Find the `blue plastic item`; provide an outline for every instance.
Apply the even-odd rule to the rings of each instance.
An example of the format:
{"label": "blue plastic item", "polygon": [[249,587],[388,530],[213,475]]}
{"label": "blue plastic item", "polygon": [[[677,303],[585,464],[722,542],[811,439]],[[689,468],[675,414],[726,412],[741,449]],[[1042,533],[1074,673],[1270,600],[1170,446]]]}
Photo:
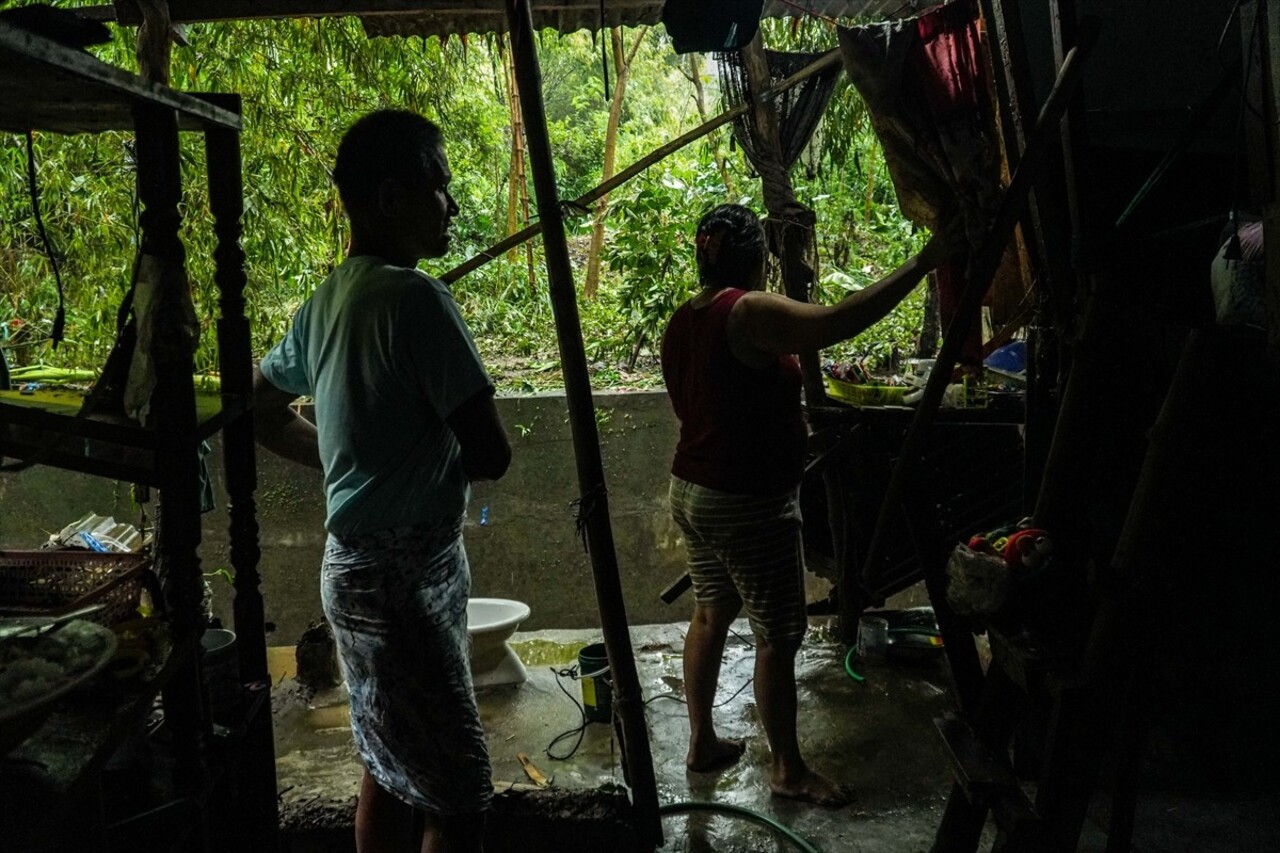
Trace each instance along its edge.
{"label": "blue plastic item", "polygon": [[1026,341],[1014,341],[995,350],[985,359],[984,364],[990,367],[1009,373],[1024,373],[1027,367]]}

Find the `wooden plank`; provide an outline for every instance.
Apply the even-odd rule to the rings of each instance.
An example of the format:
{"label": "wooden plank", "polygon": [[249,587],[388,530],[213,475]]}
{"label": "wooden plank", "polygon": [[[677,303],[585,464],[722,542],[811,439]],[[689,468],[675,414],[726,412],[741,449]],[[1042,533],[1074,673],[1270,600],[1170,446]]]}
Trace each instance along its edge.
{"label": "wooden plank", "polygon": [[144,102],[173,109],[182,117],[184,127],[218,126],[239,131],[241,124],[240,116],[191,95],[146,81],[124,70],[108,65],[90,55],[0,21],[0,130],[22,133],[29,130],[74,133],[134,129],[134,109]]}
{"label": "wooden plank", "polygon": [[[436,18],[463,19],[481,17],[493,19],[495,30],[505,29],[504,0],[473,0],[467,3],[456,0],[169,0],[171,20],[175,23],[265,19],[359,16],[372,17],[395,15],[429,15]],[[599,18],[600,0],[561,0],[537,4],[537,14],[558,14],[579,12]],[[652,19],[644,22],[658,23],[663,3],[652,0],[609,0],[610,10],[633,9]],[[115,0],[116,19],[122,24],[135,25],[141,23],[141,14],[134,0]]]}
{"label": "wooden plank", "polygon": [[904,442],[900,456],[880,509],[880,514],[865,563],[864,576],[870,575],[887,546],[887,532],[893,518],[911,492],[919,461],[922,457],[946,387],[949,383],[964,337],[963,332],[976,319],[983,297],[1015,226],[1026,206],[1031,186],[1049,151],[1050,138],[1081,78],[1083,61],[1097,39],[1097,24],[1092,20],[1080,33],[1080,42],[1067,54],[1052,91],[1041,112],[1024,154],[1023,160],[1007,190],[995,218],[982,244],[973,254],[969,267],[966,285]]}
{"label": "wooden plank", "polygon": [[[506,24],[503,0],[294,0],[169,0],[171,20],[175,23],[270,18],[359,16],[364,17],[420,16],[438,21],[486,21],[489,25],[486,31],[504,31]],[[533,11],[536,22],[555,18],[573,29],[598,29],[603,4],[607,27],[626,21],[629,26],[660,23],[663,4],[660,0],[609,0],[606,5],[597,0],[550,0],[537,3]],[[761,17],[793,17],[802,12],[828,17],[863,17],[887,19],[922,13],[926,8],[941,4],[942,0],[908,3],[897,0],[807,0],[800,6],[793,0],[765,0]],[[135,0],[114,0],[114,16],[121,24],[136,25],[142,20]],[[91,7],[95,18],[102,18],[102,7]]]}
{"label": "wooden plank", "polygon": [[[1280,111],[1280,3],[1276,0],[1265,0],[1263,35],[1263,111],[1267,119],[1266,125],[1269,131],[1265,143],[1269,149],[1267,153],[1271,171],[1271,187],[1280,186],[1280,138],[1275,131]],[[1273,368],[1280,368],[1280,200],[1274,194],[1266,202],[1264,209],[1265,315],[1268,360]]]}
{"label": "wooden plank", "polygon": [[[661,146],[604,182],[569,203],[570,207],[583,209],[651,166],[678,150],[730,122],[752,108],[750,104],[742,104],[727,111]],[[446,283],[451,283],[500,256],[504,253],[541,233],[543,224],[535,222],[472,257],[439,277]],[[762,93],[762,99],[767,100],[793,87],[804,80],[840,62],[839,50],[832,50],[804,68]]]}

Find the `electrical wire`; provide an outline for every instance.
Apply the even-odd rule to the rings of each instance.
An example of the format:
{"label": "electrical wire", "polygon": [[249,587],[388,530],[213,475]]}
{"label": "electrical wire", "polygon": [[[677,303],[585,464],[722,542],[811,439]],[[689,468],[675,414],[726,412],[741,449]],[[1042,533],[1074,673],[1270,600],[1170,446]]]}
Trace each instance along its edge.
{"label": "electrical wire", "polygon": [[[580,715],[580,721],[579,725],[559,734],[551,740],[543,752],[552,760],[561,761],[571,758],[580,747],[589,721],[584,706],[563,686],[562,677],[568,677],[577,681],[579,677],[576,665],[564,669],[558,670],[553,667],[549,668],[556,676],[556,682],[561,691],[570,699],[578,710]],[[563,754],[557,754],[552,751],[556,745],[576,734],[577,738],[570,750]]]}
{"label": "electrical wire", "polygon": [[748,650],[754,650],[755,647],[753,643],[745,637],[730,627],[728,632],[739,640]]}
{"label": "electrical wire", "polygon": [[40,210],[39,197],[33,142],[33,131],[27,130],[26,136],[27,170],[28,187],[32,210],[37,229],[54,275],[58,297],[58,305],[50,335],[54,349],[63,339],[65,320],[65,301],[64,290],[59,267],[54,249],[45,227]]}
{"label": "electrical wire", "polygon": [[608,47],[611,40],[611,32],[606,26],[605,0],[600,0],[600,27],[601,55],[604,89],[604,103],[610,103],[612,99],[610,88]]}
{"label": "electrical wire", "polygon": [[[779,834],[782,838],[804,853],[822,853],[819,849],[788,827],[767,816],[742,807],[726,803],[694,802],[676,802],[659,806],[659,813],[664,816],[698,811],[707,811],[746,819],[764,826]],[[549,668],[556,676],[557,685],[579,711],[581,721],[579,725],[556,736],[548,745],[545,752],[552,760],[566,760],[576,753],[582,742],[586,728],[589,724],[584,706],[564,686],[562,679],[566,677],[576,680],[589,677],[599,677],[608,671],[608,667],[586,675],[580,675],[575,665],[563,669]],[[576,735],[577,739],[569,752],[562,755],[555,754],[552,749],[562,741]],[[729,697],[712,707],[718,707],[737,697],[755,679],[749,678]],[[662,697],[685,703],[685,700],[673,694],[658,694],[644,701],[644,706]],[[850,668],[850,674],[861,680]]]}
{"label": "electrical wire", "polygon": [[820,850],[794,831],[772,818],[737,805],[726,803],[696,802],[677,802],[659,806],[659,814],[664,816],[682,813],[701,811],[714,812],[747,819],[772,829],[798,849],[807,853],[821,853]]}
{"label": "electrical wire", "polygon": [[[569,678],[576,681],[588,678],[600,677],[609,671],[608,665],[594,673],[580,674],[576,665],[561,669],[549,668],[556,676],[557,687],[573,702],[580,715],[580,724],[555,736],[543,751],[552,760],[562,761],[571,758],[580,747],[585,734],[586,727],[593,721],[588,720],[585,709],[581,702],[565,688],[561,678]],[[660,693],[643,700],[642,704],[646,706],[660,699],[666,699],[687,705],[687,700],[677,693]],[[714,704],[713,708],[722,707],[736,698],[755,681],[753,676],[745,680],[733,694]],[[557,754],[553,751],[555,746],[565,740],[577,736],[572,748],[567,753]]]}

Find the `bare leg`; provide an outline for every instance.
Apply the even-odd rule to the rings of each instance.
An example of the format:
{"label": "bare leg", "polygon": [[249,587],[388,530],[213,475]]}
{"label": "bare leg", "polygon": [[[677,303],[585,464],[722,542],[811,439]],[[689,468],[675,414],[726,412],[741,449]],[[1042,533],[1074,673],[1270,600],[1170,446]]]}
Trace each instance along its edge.
{"label": "bare leg", "polygon": [[715,732],[712,713],[723,652],[729,628],[740,607],[711,607],[696,605],[684,646],[683,666],[691,735],[686,764],[689,770],[701,772],[721,769],[731,765],[740,758],[744,750],[743,742],[718,738]]}
{"label": "bare leg", "polygon": [[799,648],[800,638],[773,643],[758,637],[754,687],[757,704],[772,754],[771,789],[776,795],[803,800],[826,806],[843,806],[852,801],[852,792],[810,769],[800,754],[796,729],[797,704],[794,661]]}
{"label": "bare leg", "polygon": [[429,814],[425,815],[425,827],[420,853],[481,853],[485,816],[483,812],[473,814],[444,816]]}
{"label": "bare leg", "polygon": [[405,853],[412,849],[412,808],[379,786],[366,769],[361,785],[355,819],[356,850],[360,853]]}

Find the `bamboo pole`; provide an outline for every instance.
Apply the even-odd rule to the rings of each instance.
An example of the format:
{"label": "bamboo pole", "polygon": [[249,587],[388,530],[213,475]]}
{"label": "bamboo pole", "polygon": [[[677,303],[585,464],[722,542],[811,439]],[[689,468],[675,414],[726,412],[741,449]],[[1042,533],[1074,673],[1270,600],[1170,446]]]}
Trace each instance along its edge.
{"label": "bamboo pole", "polygon": [[[923,456],[926,441],[968,330],[977,317],[983,298],[1014,229],[1026,206],[1031,186],[1054,141],[1053,134],[1082,75],[1083,62],[1096,40],[1098,28],[1095,18],[1081,27],[1079,42],[1066,56],[1051,93],[1028,140],[1021,162],[1006,191],[997,215],[982,244],[972,258],[967,283],[946,334],[934,368],[907,433],[882,504],[864,566],[864,577],[870,577],[883,553],[890,523],[908,492],[914,472],[915,460]],[[973,673],[955,673],[958,683],[978,684],[981,676],[981,670],[972,678]]]}
{"label": "bamboo pole", "polygon": [[528,0],[505,0],[540,220],[544,235],[544,252],[569,410],[579,484],[579,529],[584,531],[593,572],[604,641],[613,678],[615,728],[621,739],[625,780],[630,787],[637,834],[642,849],[654,849],[662,843],[657,787],[644,715],[644,708],[630,637],[611,528],[606,487],[572,271],[561,212],[541,90],[541,77]]}
{"label": "bamboo pole", "polygon": [[[566,204],[576,209],[587,209],[589,205],[674,152],[703,137],[746,113],[753,105],[744,103],[725,112],[663,145],[606,181]],[[543,226],[538,221],[498,242],[442,275],[440,279],[448,285],[500,256],[507,251],[541,233]],[[763,91],[759,99],[767,100],[791,88],[812,76],[840,62],[839,49],[829,52],[776,85]]]}
{"label": "bamboo pole", "polygon": [[[1057,414],[1057,402],[1067,361],[1062,338],[1074,335],[1075,324],[1071,299],[1074,277],[1064,236],[1067,232],[1063,181],[1056,169],[1042,175],[1031,195],[1028,220],[1023,223],[1023,236],[1029,239],[1033,251],[1033,268],[1039,275],[1034,302],[1035,308],[1027,341],[1028,357],[1025,403],[1024,468],[1024,503],[1029,512],[1037,500]],[[993,34],[1000,62],[995,74],[997,84],[1004,80],[1002,133],[1010,169],[1015,171],[1025,146],[1026,126],[1032,114],[1033,86],[1019,0],[983,0],[983,13]]]}
{"label": "bamboo pole", "polygon": [[[1262,109],[1267,130],[1263,140],[1264,152],[1269,163],[1266,173],[1273,187],[1280,186],[1280,140],[1275,131],[1280,114],[1280,13],[1273,2],[1261,8],[1262,17],[1259,22],[1262,35],[1261,61],[1263,102]],[[1268,342],[1267,355],[1269,366],[1274,370],[1280,370],[1280,198],[1273,192],[1265,204],[1263,229],[1265,274],[1264,314]]]}

